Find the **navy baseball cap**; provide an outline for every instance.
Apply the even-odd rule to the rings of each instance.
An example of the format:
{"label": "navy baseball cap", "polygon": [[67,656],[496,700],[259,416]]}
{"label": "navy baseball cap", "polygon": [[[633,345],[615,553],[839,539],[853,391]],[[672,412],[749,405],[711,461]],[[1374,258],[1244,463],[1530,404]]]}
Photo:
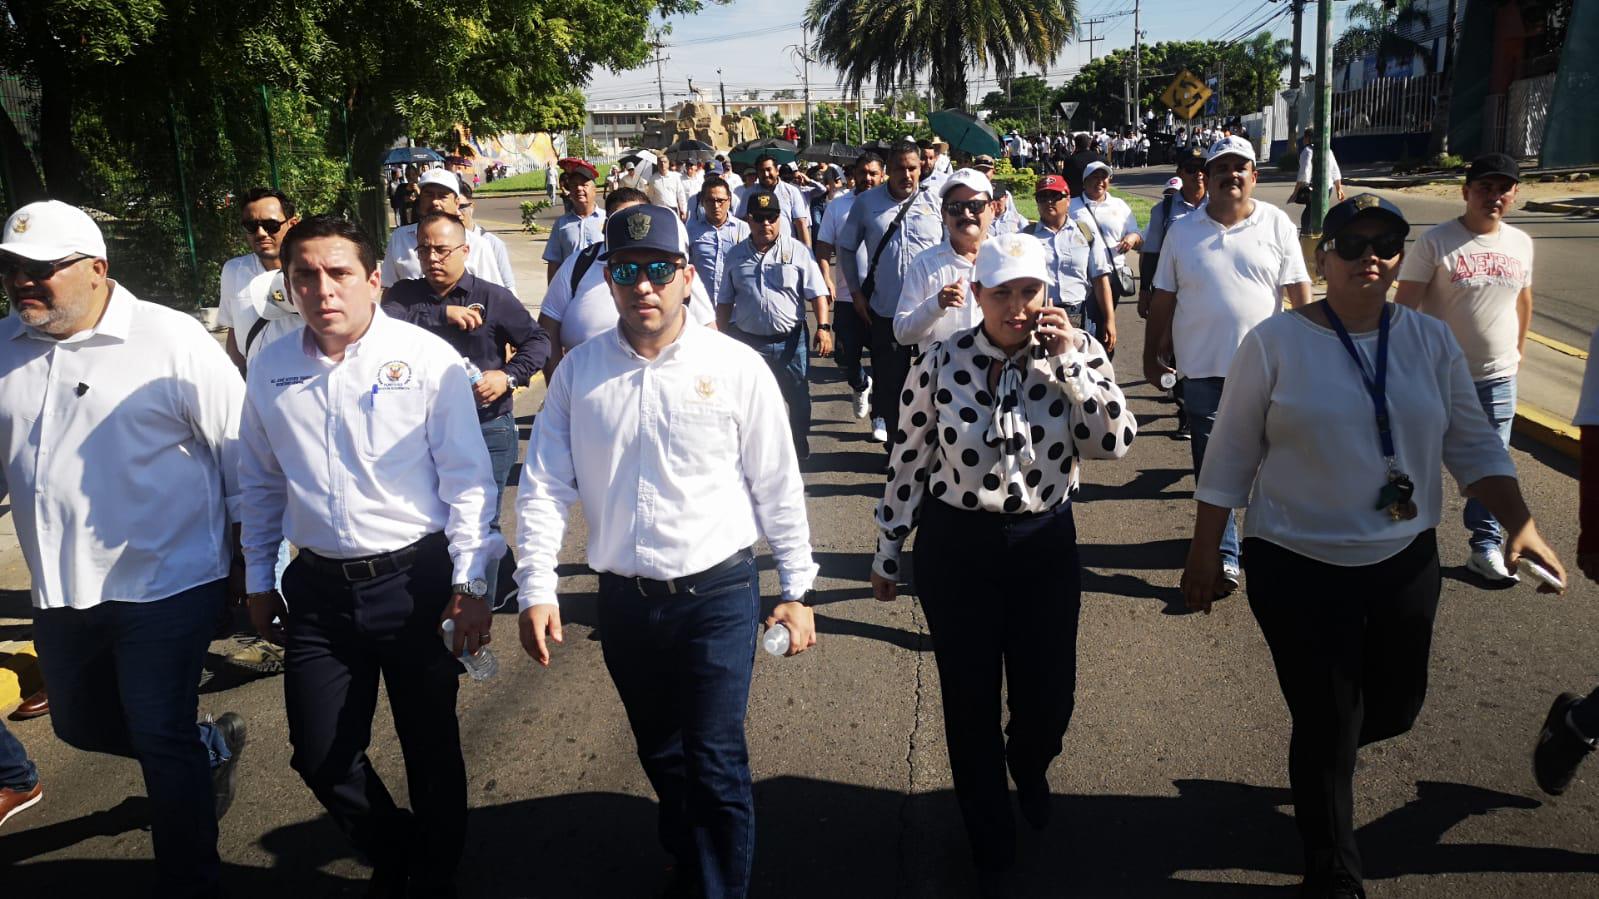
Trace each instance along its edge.
{"label": "navy baseball cap", "polygon": [[636,249],[656,250],[681,257],[687,257],[683,228],[675,212],[660,206],[645,204],[626,208],[609,217],[605,226],[606,247],[600,258],[608,260],[613,254]]}
{"label": "navy baseball cap", "polygon": [[773,213],[781,215],[781,205],[779,199],[775,193],[763,188],[749,192],[746,208],[746,215],[758,213]]}
{"label": "navy baseball cap", "polygon": [[1410,226],[1400,209],[1388,200],[1371,193],[1362,193],[1338,203],[1328,211],[1323,221],[1322,232],[1323,241],[1333,240],[1342,229],[1363,216],[1377,216],[1390,219],[1404,235],[1409,233]]}

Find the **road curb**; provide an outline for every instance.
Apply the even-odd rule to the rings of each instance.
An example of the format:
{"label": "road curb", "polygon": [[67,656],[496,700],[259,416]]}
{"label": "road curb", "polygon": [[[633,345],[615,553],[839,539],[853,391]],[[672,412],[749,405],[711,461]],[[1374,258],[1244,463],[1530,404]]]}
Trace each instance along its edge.
{"label": "road curb", "polygon": [[32,695],[43,685],[38,669],[36,652],[32,643],[24,641],[0,642],[0,714],[8,714],[24,697]]}
{"label": "road curb", "polygon": [[1518,403],[1513,426],[1514,431],[1555,450],[1572,459],[1580,459],[1580,430],[1555,414],[1536,406],[1524,403]]}
{"label": "road curb", "polygon": [[1523,204],[1523,208],[1528,211],[1544,212],[1589,217],[1599,217],[1599,206],[1581,205],[1556,201],[1528,201]]}

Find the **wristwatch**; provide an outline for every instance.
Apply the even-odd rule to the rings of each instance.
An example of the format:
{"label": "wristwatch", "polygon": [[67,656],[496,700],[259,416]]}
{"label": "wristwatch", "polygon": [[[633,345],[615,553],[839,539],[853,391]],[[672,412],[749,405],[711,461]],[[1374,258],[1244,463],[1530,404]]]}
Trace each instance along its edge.
{"label": "wristwatch", "polygon": [[481,599],[485,597],[488,591],[488,586],[486,580],[482,578],[474,578],[464,583],[451,584],[452,593]]}
{"label": "wristwatch", "polygon": [[819,332],[830,332],[834,329],[831,323],[823,323],[816,326],[816,330]]}
{"label": "wristwatch", "polygon": [[507,391],[513,391],[518,387],[518,382],[514,376],[508,374],[506,375],[507,385]]}

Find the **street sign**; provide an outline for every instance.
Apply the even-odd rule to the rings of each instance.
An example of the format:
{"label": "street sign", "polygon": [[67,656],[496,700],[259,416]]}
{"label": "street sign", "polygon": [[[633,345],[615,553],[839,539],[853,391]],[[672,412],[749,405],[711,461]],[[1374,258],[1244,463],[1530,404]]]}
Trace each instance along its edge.
{"label": "street sign", "polygon": [[1185,69],[1178,75],[1161,96],[1162,102],[1174,111],[1179,117],[1188,120],[1197,115],[1212,92],[1198,77]]}
{"label": "street sign", "polygon": [[1072,119],[1076,111],[1080,105],[1080,101],[1059,101],[1056,106],[1060,116],[1068,121]]}

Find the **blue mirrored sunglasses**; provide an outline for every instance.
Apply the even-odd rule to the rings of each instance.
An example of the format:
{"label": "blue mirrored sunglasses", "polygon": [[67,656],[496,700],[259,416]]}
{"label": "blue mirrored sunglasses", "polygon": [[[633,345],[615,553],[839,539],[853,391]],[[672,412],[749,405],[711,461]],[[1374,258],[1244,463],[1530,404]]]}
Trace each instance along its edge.
{"label": "blue mirrored sunglasses", "polygon": [[610,264],[608,268],[612,281],[623,286],[632,286],[637,283],[641,269],[651,283],[657,286],[663,286],[671,282],[679,271],[685,267],[685,263],[678,261],[654,261],[649,263],[623,262]]}

